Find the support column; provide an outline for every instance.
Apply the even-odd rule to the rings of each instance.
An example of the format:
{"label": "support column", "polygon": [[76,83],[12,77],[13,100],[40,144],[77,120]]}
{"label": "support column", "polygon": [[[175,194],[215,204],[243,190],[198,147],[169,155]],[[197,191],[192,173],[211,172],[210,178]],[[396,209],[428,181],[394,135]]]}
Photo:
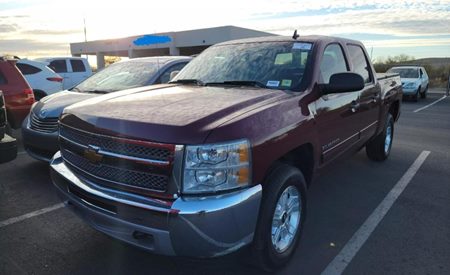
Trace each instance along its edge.
{"label": "support column", "polygon": [[131,58],[135,58],[135,54],[134,49],[130,48],[128,50],[128,58],[133,59]]}
{"label": "support column", "polygon": [[180,51],[177,47],[173,46],[170,46],[169,49],[169,54],[172,56],[178,56],[180,55]]}
{"label": "support column", "polygon": [[97,68],[98,70],[104,68],[105,66],[104,53],[98,52],[96,53],[97,61]]}

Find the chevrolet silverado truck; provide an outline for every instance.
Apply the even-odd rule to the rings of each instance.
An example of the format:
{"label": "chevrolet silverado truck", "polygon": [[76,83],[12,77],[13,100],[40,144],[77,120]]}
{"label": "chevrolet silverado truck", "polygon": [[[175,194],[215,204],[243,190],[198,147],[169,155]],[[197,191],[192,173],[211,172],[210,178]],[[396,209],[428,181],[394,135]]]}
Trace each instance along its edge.
{"label": "chevrolet silverado truck", "polygon": [[315,176],[328,165],[365,147],[368,157],[376,161],[383,161],[390,155],[394,134],[394,123],[399,118],[402,93],[399,75],[376,75],[363,45],[357,41],[321,36],[300,37],[268,37],[227,42],[210,47],[192,61],[168,84],[123,91],[87,100],[67,107],[60,118],[59,151],[51,160],[51,178],[61,197],[71,209],[96,229],[118,239],[158,254],[194,257],[214,257],[230,253],[244,247],[250,258],[264,269],[274,270],[287,263],[295,251],[302,232],[306,213],[306,191]]}
{"label": "chevrolet silverado truck", "polygon": [[7,120],[5,102],[2,91],[0,91],[0,164],[10,161],[16,158],[17,154],[17,143],[16,139],[6,134]]}

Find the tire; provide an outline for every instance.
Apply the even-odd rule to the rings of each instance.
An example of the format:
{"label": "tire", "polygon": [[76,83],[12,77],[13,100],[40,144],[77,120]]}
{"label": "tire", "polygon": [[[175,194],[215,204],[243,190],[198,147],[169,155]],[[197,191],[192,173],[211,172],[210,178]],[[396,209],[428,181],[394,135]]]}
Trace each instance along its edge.
{"label": "tire", "polygon": [[40,90],[33,90],[34,95],[35,99],[35,101],[39,101],[44,97],[46,96],[46,93]]}
{"label": "tire", "polygon": [[419,87],[415,94],[412,96],[412,100],[415,102],[418,102],[418,98],[420,93],[421,88]]}
{"label": "tire", "polygon": [[423,99],[425,99],[427,96],[428,87],[427,85],[425,89],[421,94],[420,92],[420,97]]}
{"label": "tire", "polygon": [[386,119],[386,123],[383,130],[377,137],[366,144],[366,153],[369,159],[376,161],[382,161],[386,160],[389,156],[391,151],[393,139],[394,131],[394,120],[391,114],[389,113]]}
{"label": "tire", "polygon": [[7,122],[5,129],[5,133],[9,135],[13,134],[12,133],[12,129],[11,126],[9,122]]}
{"label": "tire", "polygon": [[[295,251],[301,235],[306,213],[306,183],[303,175],[300,170],[292,166],[285,164],[277,164],[265,181],[261,206],[259,213],[259,217],[251,250],[253,264],[265,271],[273,271],[281,267],[287,263],[293,255]],[[280,241],[284,233],[287,239]],[[286,231],[288,226],[293,232]],[[283,208],[292,203],[292,207]],[[297,204],[296,197],[298,198]]]}

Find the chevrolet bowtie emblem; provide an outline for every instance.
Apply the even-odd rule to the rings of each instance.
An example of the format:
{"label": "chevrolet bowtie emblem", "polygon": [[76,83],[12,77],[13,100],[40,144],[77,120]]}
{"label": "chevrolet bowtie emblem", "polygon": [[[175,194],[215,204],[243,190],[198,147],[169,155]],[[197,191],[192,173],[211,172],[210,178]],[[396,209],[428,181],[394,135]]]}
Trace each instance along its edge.
{"label": "chevrolet bowtie emblem", "polygon": [[98,164],[102,161],[103,157],[104,156],[98,153],[100,149],[99,147],[88,145],[88,148],[84,150],[84,154],[83,152],[84,157],[92,163],[94,164]]}

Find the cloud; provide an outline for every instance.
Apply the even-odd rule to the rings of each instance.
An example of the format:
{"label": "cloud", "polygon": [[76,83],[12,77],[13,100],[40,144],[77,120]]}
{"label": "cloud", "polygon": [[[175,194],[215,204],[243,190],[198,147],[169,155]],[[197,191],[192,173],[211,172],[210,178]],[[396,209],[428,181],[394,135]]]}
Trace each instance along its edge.
{"label": "cloud", "polygon": [[33,29],[31,30],[24,30],[20,32],[23,34],[42,35],[72,35],[75,33],[80,33],[83,31],[79,29],[60,30],[55,30],[47,29],[49,30],[43,29]]}
{"label": "cloud", "polygon": [[0,33],[14,32],[18,29],[18,25],[16,24],[0,24]]}
{"label": "cloud", "polygon": [[0,54],[8,54],[17,55],[21,57],[28,56],[36,56],[55,55],[55,53],[64,54],[68,54],[69,50],[69,47],[67,43],[59,43],[38,41],[29,39],[0,39]]}

